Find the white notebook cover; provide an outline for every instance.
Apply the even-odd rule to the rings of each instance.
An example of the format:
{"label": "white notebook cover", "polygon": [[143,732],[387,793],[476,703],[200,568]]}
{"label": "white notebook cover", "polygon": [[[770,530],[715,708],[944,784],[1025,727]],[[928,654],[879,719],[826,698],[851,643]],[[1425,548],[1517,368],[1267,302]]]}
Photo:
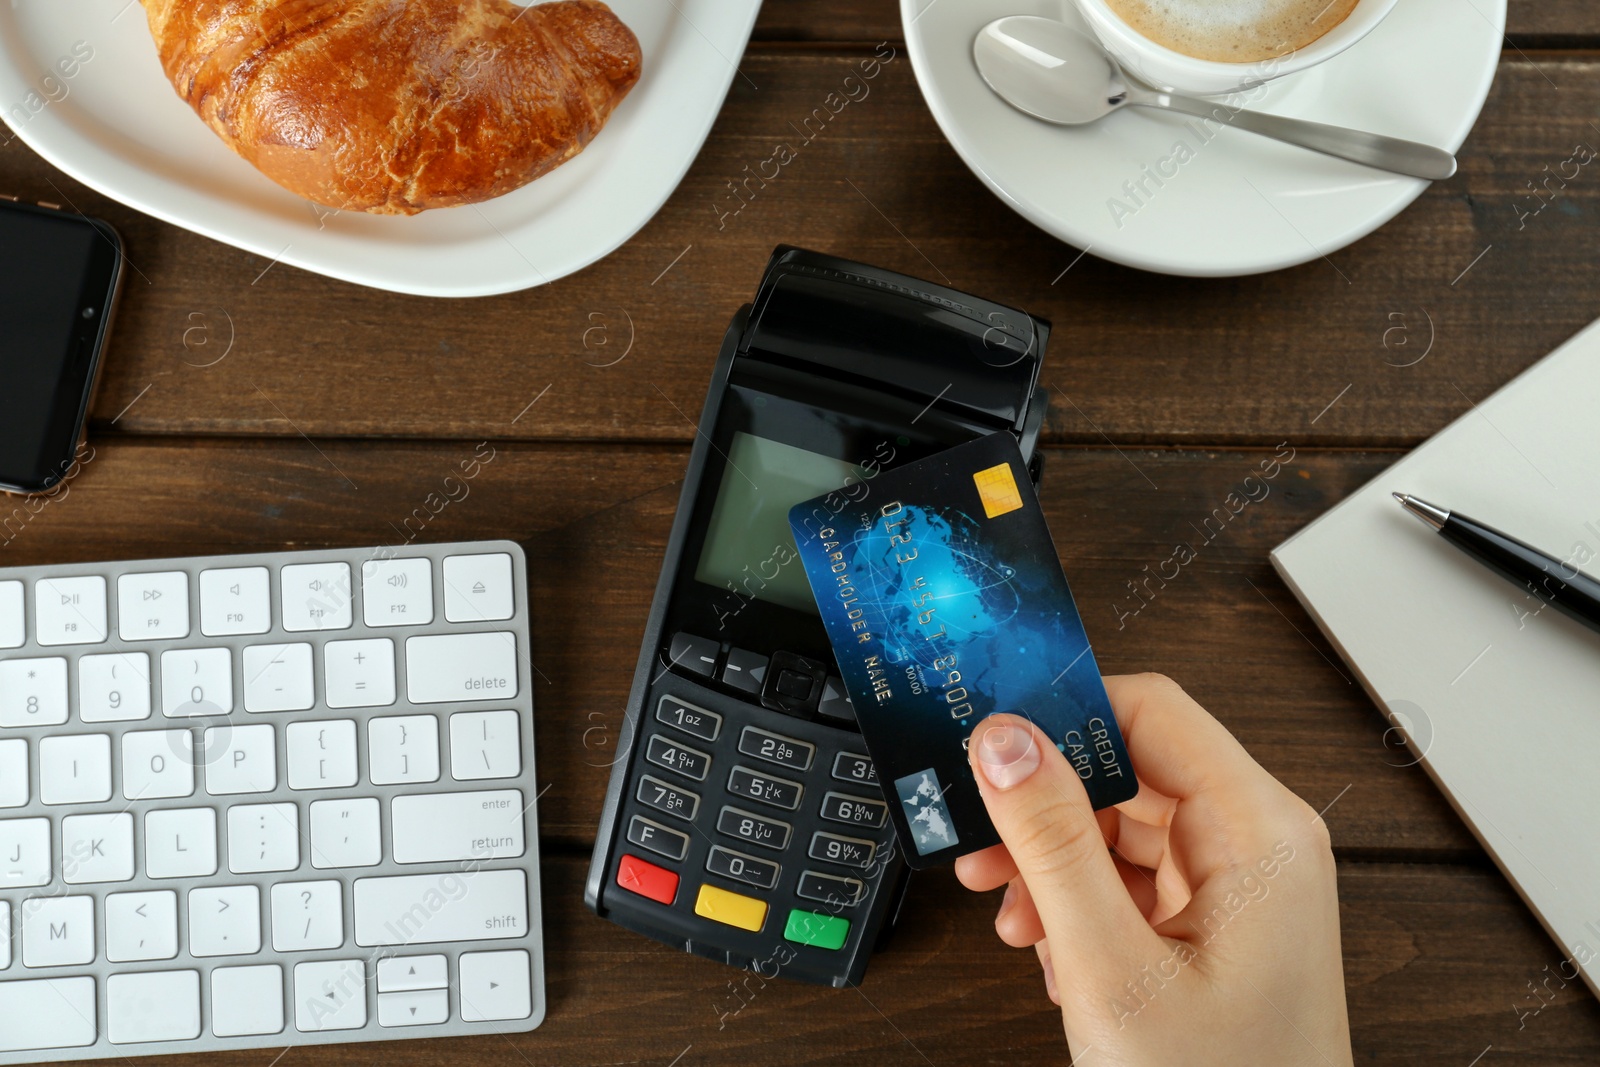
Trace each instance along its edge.
{"label": "white notebook cover", "polygon": [[1600,996],[1600,637],[1481,565],[1398,505],[1390,493],[1404,491],[1497,528],[1593,574],[1600,574],[1600,327],[1597,321],[1271,553],[1277,570],[1393,722],[1404,727],[1411,750],[1559,945],[1564,977],[1580,970],[1589,987]]}

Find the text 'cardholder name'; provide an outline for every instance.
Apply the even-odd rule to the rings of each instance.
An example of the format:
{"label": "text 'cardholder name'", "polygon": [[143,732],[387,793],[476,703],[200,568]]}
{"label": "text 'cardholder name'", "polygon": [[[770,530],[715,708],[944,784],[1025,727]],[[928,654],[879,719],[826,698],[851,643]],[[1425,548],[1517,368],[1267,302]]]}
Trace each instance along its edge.
{"label": "text 'cardholder name'", "polygon": [[861,499],[840,505],[838,494],[801,503],[789,512],[796,542],[857,718],[888,798],[900,840],[913,869],[933,866],[1000,841],[985,811],[965,750],[973,729],[989,714],[1005,712],[1027,717],[1067,756],[1097,810],[1132,798],[1138,788],[1097,667],[1021,453],[1010,434],[996,433],[871,478]]}

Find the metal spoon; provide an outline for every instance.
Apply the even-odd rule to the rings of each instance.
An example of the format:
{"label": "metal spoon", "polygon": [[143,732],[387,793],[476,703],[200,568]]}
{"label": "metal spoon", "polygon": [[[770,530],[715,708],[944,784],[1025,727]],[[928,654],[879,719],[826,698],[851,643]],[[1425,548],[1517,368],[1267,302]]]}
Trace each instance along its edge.
{"label": "metal spoon", "polygon": [[1058,21],[1034,16],[1010,16],[993,21],[981,29],[974,40],[974,59],[981,76],[1000,97],[1022,112],[1055,124],[1078,125],[1093,122],[1126,105],[1161,108],[1209,120],[1384,170],[1430,180],[1450,178],[1456,171],[1456,161],[1449,152],[1416,142],[1314,122],[1234,108],[1218,100],[1203,100],[1161,91],[1133,87],[1115,59],[1096,40]]}

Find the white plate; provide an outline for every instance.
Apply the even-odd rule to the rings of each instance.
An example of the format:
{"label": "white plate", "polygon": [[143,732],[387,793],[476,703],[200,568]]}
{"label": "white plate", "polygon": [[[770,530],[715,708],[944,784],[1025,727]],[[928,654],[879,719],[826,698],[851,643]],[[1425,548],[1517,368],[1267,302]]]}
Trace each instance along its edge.
{"label": "white plate", "polygon": [[151,215],[272,259],[364,285],[425,296],[476,296],[526,289],[577,271],[611,252],[641,228],[672,193],[701,146],[727,92],[760,6],[757,0],[610,0],[612,7],[639,37],[643,54],[643,77],[582,154],[528,186],[486,203],[428,211],[413,217],[384,217],[323,209],[280,188],[227,148],[177,96],[162,70],[138,0],[14,0],[0,9],[0,115],[43,158],[92,188]]}
{"label": "white plate", "polygon": [[[1428,185],[1230,129],[1215,130],[1206,143],[1184,118],[1132,107],[1088,127],[1049,126],[1014,110],[989,90],[972,63],[972,41],[979,28],[998,17],[1025,13],[1057,18],[1085,28],[1071,0],[900,0],[912,65],[934,117],[960,156],[985,184],[1021,215],[1058,238],[1106,259],[1147,270],[1194,276],[1229,276],[1275,270],[1318,258],[1365,236],[1400,212]],[[1247,106],[1266,111],[1370,130],[1459,150],[1484,103],[1500,56],[1507,0],[1404,0],[1367,39],[1317,67],[1272,82]],[[1174,149],[1183,140],[1192,158]]]}

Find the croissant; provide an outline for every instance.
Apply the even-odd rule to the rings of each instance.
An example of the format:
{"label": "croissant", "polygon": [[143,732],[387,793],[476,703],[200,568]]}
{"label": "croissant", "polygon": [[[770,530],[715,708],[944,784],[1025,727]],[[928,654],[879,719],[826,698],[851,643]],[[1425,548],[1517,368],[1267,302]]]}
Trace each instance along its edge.
{"label": "croissant", "polygon": [[429,208],[482,201],[515,190],[578,154],[640,77],[641,55],[637,37],[600,0],[562,0],[524,9],[506,0],[143,0],[163,68],[179,94],[223,141],[270,178],[294,193],[331,208],[408,216]]}

